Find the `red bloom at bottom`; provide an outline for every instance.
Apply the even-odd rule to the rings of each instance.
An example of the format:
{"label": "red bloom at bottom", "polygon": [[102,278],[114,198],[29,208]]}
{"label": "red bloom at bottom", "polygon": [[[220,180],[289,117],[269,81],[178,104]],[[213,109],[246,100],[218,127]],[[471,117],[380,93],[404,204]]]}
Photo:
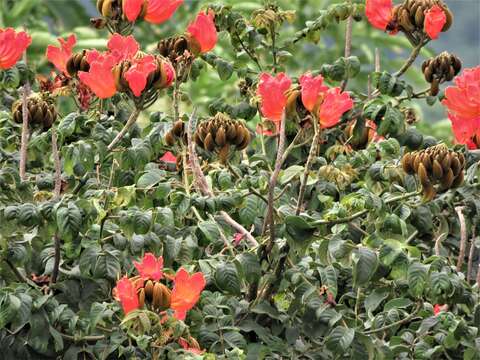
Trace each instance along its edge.
{"label": "red bloom at bottom", "polygon": [[174,317],[180,320],[184,320],[186,316],[186,312],[195,306],[198,301],[203,290],[206,284],[205,278],[201,272],[197,272],[190,276],[186,270],[181,267],[174,279],[174,286],[172,291],[170,308],[175,311]]}
{"label": "red bloom at bottom", "polygon": [[444,304],[445,305],[435,304],[434,307],[434,314],[435,316],[439,314],[439,313],[443,311],[447,311],[448,309],[448,305]]}
{"label": "red bloom at bottom", "polygon": [[148,55],[136,61],[128,70],[124,75],[125,80],[127,80],[130,88],[135,96],[139,97],[146,86],[147,82],[147,78],[157,67],[155,59],[152,55]]}
{"label": "red bloom at bottom", "polygon": [[201,350],[201,349],[191,345],[187,342],[188,341],[181,337],[178,340],[179,345],[185,350],[192,353],[199,355],[200,355],[204,353],[204,350]]}
{"label": "red bloom at bottom", "polygon": [[160,159],[160,161],[164,161],[163,162],[176,164],[177,159],[175,155],[169,151],[167,151]]}
{"label": "red bloom at bottom", "polygon": [[80,71],[78,74],[79,79],[92,90],[98,98],[105,99],[114,96],[116,92],[115,80],[111,70],[115,64],[115,58],[110,55],[103,55],[96,52],[91,52],[87,55],[87,59],[90,65],[90,68],[88,72],[84,72]]}
{"label": "red bloom at bottom", "polygon": [[113,290],[114,297],[120,302],[126,315],[130,312],[139,308],[139,302],[137,294],[137,290],[133,282],[127,277],[125,276],[117,282],[117,286]]}

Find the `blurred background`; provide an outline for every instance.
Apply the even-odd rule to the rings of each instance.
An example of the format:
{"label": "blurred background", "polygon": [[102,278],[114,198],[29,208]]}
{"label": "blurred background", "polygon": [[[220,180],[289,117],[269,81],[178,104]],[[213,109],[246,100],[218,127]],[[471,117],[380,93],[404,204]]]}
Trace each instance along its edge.
{"label": "blurred background", "polygon": [[[33,37],[33,43],[28,52],[29,62],[47,75],[52,69],[43,56],[48,44],[57,44],[56,37],[76,33],[78,39],[77,48],[104,48],[109,34],[104,30],[96,30],[90,26],[89,18],[98,16],[94,0],[0,0],[0,27],[26,27]],[[306,71],[318,69],[323,63],[331,63],[343,54],[345,24],[333,25],[314,38],[315,42],[302,41],[293,46],[290,41],[297,31],[305,27],[305,23],[318,17],[320,10],[340,0],[277,0],[277,4],[284,10],[296,10],[295,23],[285,25],[281,32],[279,44],[285,44],[281,64],[291,76],[297,76]],[[407,71],[406,78],[418,92],[428,87],[419,68],[424,59],[446,50],[455,54],[461,58],[465,67],[472,67],[480,64],[480,0],[444,0],[455,15],[454,24],[448,32],[441,34],[438,40],[432,41],[417,60],[416,67]],[[411,46],[402,34],[391,36],[372,28],[366,21],[354,22],[352,55],[358,56],[362,64],[362,72],[355,80],[350,82],[348,89],[366,92],[367,76],[373,69],[375,47],[380,49],[382,70],[393,72],[399,68],[411,51]],[[182,32],[200,9],[214,2],[231,5],[248,17],[252,11],[265,5],[263,0],[222,0],[218,1],[198,0],[185,0],[185,4],[180,8],[170,21],[156,26],[141,21],[136,27],[134,34],[144,50],[154,50],[159,39]],[[216,71],[203,71],[199,77],[184,88],[186,107],[189,99],[194,98],[197,105],[208,107],[210,102],[223,98],[232,105],[241,100],[237,88],[238,79],[234,73],[227,81],[220,80]],[[451,137],[449,121],[445,119],[444,109],[438,101],[431,105],[417,101],[414,106],[422,120],[417,126],[424,132],[443,138]],[[248,60],[232,51],[227,34],[221,34],[219,43],[214,52],[237,67],[246,66]],[[153,110],[161,110],[169,105],[160,101]],[[269,58],[262,59],[268,64]],[[351,0],[359,3],[364,0]]]}

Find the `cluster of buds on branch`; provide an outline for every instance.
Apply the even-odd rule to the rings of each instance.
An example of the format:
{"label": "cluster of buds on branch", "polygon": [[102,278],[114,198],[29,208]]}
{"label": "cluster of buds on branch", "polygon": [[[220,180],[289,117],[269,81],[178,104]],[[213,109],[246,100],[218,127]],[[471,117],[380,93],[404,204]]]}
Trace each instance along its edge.
{"label": "cluster of buds on branch", "polygon": [[[57,112],[51,99],[45,94],[31,94],[27,100],[27,113],[28,124],[33,127],[39,127],[44,130],[48,130],[57,118]],[[15,122],[21,124],[23,120],[22,100],[18,100],[13,103],[12,110],[13,118]]]}
{"label": "cluster of buds on branch", "polygon": [[437,95],[439,91],[439,85],[447,81],[452,81],[456,75],[460,72],[462,65],[460,59],[456,56],[447,52],[443,52],[435,57],[425,60],[422,65],[422,70],[426,81],[431,84],[430,94],[433,96]]}
{"label": "cluster of buds on branch", "polygon": [[463,182],[464,176],[463,172],[465,165],[465,159],[462,153],[458,153],[453,151],[449,151],[445,145],[440,144],[418,152],[408,153],[404,155],[401,161],[404,171],[408,174],[413,175],[417,175],[422,185],[423,196],[425,200],[432,200],[438,191],[443,191],[460,186]]}

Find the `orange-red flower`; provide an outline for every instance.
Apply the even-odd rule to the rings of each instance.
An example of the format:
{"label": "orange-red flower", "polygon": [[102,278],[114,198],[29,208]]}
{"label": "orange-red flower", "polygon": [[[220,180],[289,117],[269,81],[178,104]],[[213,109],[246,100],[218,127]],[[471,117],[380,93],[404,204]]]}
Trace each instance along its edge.
{"label": "orange-red flower", "polygon": [[72,54],[72,50],[76,43],[76,38],[75,34],[71,34],[66,40],[58,38],[59,44],[60,42],[60,47],[58,47],[51,45],[48,46],[46,52],[46,56],[49,61],[62,73],[69,76],[66,68],[66,64]]}
{"label": "orange-red flower", "polygon": [[172,163],[176,164],[177,159],[175,155],[169,151],[166,151],[163,156],[158,160],[160,160],[167,163]]}
{"label": "orange-red flower", "polygon": [[328,90],[325,94],[324,99],[321,106],[318,114],[321,128],[329,128],[336,125],[339,122],[342,115],[353,107],[353,101],[350,97],[348,93],[342,92],[340,88],[336,87]]}
{"label": "orange-red flower", "polygon": [[109,54],[113,55],[117,63],[127,59],[132,59],[139,50],[139,44],[132,35],[127,36],[123,36],[115,32],[107,43],[107,47],[109,51]]}
{"label": "orange-red flower", "polygon": [[175,75],[175,70],[171,64],[170,62],[165,61],[163,62],[162,63],[162,69],[163,71],[166,75],[165,81],[163,82],[162,87],[168,87],[172,84],[175,79],[176,73]]}
{"label": "orange-red flower", "polygon": [[31,43],[31,37],[27,33],[23,31],[16,33],[14,29],[10,28],[2,29],[0,27],[0,69],[8,69],[14,66],[21,58],[24,52],[28,47]]}
{"label": "orange-red flower", "polygon": [[190,345],[187,340],[181,337],[178,340],[179,345],[185,350],[192,353],[199,355],[203,354],[205,351],[198,348]]}
{"label": "orange-red flower", "polygon": [[143,258],[141,262],[133,262],[139,274],[144,280],[148,280],[148,279],[156,281],[160,280],[163,276],[163,257],[161,256],[157,259],[154,254],[150,253],[146,253]]}
{"label": "orange-red flower", "polygon": [[136,21],[142,10],[142,8],[146,0],[124,0],[122,3],[122,7],[123,13],[126,17],[128,21],[132,22]]}
{"label": "orange-red flower", "polygon": [[116,92],[115,80],[111,70],[116,63],[114,56],[106,54],[101,54],[95,51],[91,51],[87,56],[87,60],[90,64],[90,68],[88,72],[84,72],[80,71],[78,74],[79,79],[86,85],[87,85],[96,96],[102,99],[111,98]]}
{"label": "orange-red flower", "polygon": [[145,20],[151,23],[158,24],[162,23],[169,19],[173,15],[177,9],[183,2],[183,0],[148,0],[147,11],[145,16]]}
{"label": "orange-red flower", "polygon": [[215,47],[217,40],[217,33],[214,21],[215,16],[213,11],[209,9],[208,13],[204,12],[199,13],[196,18],[195,21],[188,26],[187,31],[198,43],[200,46],[200,53],[205,53],[211,50]]}
{"label": "orange-red flower", "polygon": [[441,102],[447,109],[449,118],[452,124],[452,129],[454,133],[455,139],[458,143],[467,144],[471,149],[476,147],[472,139],[480,135],[480,66],[464,70],[461,75],[455,77],[455,86],[450,86],[445,89],[445,99]]}
{"label": "orange-red flower", "polygon": [[388,25],[392,19],[393,4],[392,0],[366,0],[366,8],[365,10],[368,21],[375,27],[384,31],[386,30]]}
{"label": "orange-red flower", "polygon": [[448,305],[444,304],[445,305],[435,304],[434,307],[434,314],[435,316],[439,314],[440,312],[444,311],[448,311]]}
{"label": "orange-red flower", "polygon": [[137,294],[137,289],[132,281],[128,277],[124,276],[118,281],[116,286],[113,290],[113,295],[121,304],[125,314],[128,314],[129,312],[139,308],[139,302]]}
{"label": "orange-red flower", "polygon": [[147,82],[147,78],[157,67],[155,59],[152,55],[148,55],[140,59],[136,59],[135,61],[124,75],[125,80],[127,80],[130,88],[135,96],[139,97],[145,88]]}
{"label": "orange-red flower", "polygon": [[447,20],[446,15],[443,9],[439,5],[435,5],[429,9],[425,12],[424,29],[425,33],[432,39],[437,39],[439,34],[442,30]]}
{"label": "orange-red flower", "polygon": [[285,110],[287,98],[285,93],[291,87],[291,79],[284,73],[280,73],[274,77],[267,73],[261,74],[257,92],[261,99],[261,111],[264,117],[276,124],[280,123]]}
{"label": "orange-red flower", "polygon": [[323,85],[323,77],[320,75],[313,77],[310,73],[306,73],[300,77],[299,81],[301,86],[301,91],[302,101],[305,108],[311,112],[314,108],[318,101],[321,94],[328,90],[328,87]]}
{"label": "orange-red flower", "polygon": [[200,271],[190,276],[186,270],[180,267],[174,279],[174,285],[171,296],[171,302],[170,306],[173,311],[174,309],[174,317],[180,320],[184,320],[186,316],[186,312],[192,308],[197,303],[206,284],[204,276]]}

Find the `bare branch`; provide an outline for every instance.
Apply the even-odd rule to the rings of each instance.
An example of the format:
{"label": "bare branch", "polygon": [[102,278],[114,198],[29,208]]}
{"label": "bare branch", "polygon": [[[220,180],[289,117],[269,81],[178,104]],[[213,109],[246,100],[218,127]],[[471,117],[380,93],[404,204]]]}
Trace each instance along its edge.
{"label": "bare branch", "polygon": [[456,269],[458,272],[461,271],[462,266],[464,261],[466,246],[467,240],[467,232],[464,214],[463,213],[463,207],[455,207],[455,211],[456,211],[459,219],[460,225],[460,246],[459,253],[457,261]]}

